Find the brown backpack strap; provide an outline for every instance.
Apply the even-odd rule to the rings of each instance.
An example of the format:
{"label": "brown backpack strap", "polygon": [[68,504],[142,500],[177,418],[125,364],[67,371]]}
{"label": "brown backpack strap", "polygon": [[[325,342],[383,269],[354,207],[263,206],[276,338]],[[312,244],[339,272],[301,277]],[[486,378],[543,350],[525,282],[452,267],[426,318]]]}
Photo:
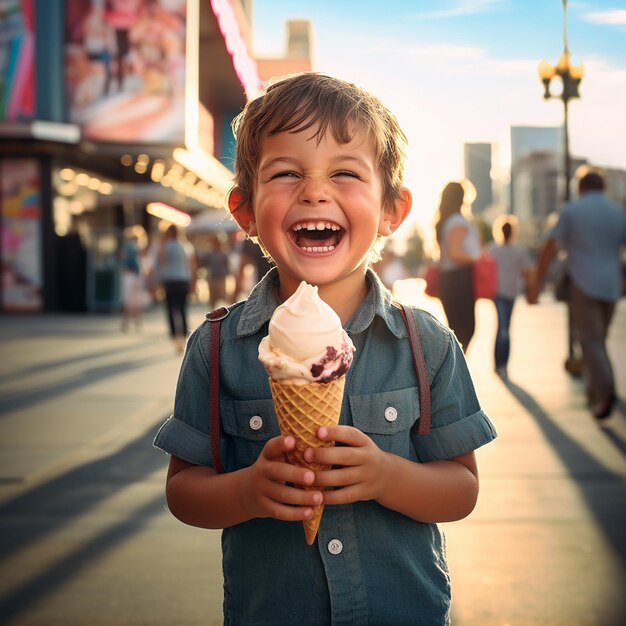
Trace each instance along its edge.
{"label": "brown backpack strap", "polygon": [[430,433],[430,418],[431,414],[430,397],[430,386],[423,352],[419,335],[419,331],[416,319],[412,309],[408,306],[394,301],[394,305],[400,309],[408,333],[418,384],[419,394],[420,416],[418,430],[418,435],[426,435]]}
{"label": "brown backpack strap", "polygon": [[209,357],[210,361],[210,437],[214,468],[218,474],[224,472],[221,460],[220,449],[219,444],[220,440],[219,383],[219,368],[220,336],[221,321],[230,313],[229,309],[225,307],[221,307],[211,312],[206,314],[205,318],[211,322],[210,351]]}

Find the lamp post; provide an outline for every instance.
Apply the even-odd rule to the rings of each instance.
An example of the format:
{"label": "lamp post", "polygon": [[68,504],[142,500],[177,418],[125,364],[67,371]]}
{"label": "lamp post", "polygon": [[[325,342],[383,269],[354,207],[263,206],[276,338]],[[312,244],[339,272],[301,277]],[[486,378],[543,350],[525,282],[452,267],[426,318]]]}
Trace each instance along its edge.
{"label": "lamp post", "polygon": [[[562,100],[564,110],[563,141],[564,204],[570,201],[570,195],[571,161],[569,149],[568,107],[569,100],[580,97],[578,89],[583,77],[584,71],[582,64],[578,66],[571,66],[570,61],[570,55],[568,46],[566,14],[567,6],[567,0],[562,0],[563,10],[563,34],[564,48],[556,65],[552,66],[545,59],[538,65],[538,72],[545,89],[543,99],[558,98]],[[568,304],[568,357],[565,362],[565,368],[572,376],[580,376],[582,372],[582,361],[575,353],[572,329],[571,309]],[[551,81],[556,76],[560,77],[562,84],[562,91],[554,96],[550,90]]]}
{"label": "lamp post", "polygon": [[[563,160],[564,186],[564,202],[570,201],[570,193],[571,161],[569,150],[568,105],[570,100],[580,97],[578,90],[584,74],[583,65],[575,66],[570,65],[570,55],[568,47],[566,18],[567,0],[562,0],[563,10],[563,31],[564,49],[556,65],[553,66],[544,59],[538,66],[538,72],[545,89],[543,99],[558,98],[562,100],[564,109],[564,120],[563,124],[564,132]],[[551,80],[557,76],[561,78],[562,88],[561,92],[555,95],[550,92]]]}

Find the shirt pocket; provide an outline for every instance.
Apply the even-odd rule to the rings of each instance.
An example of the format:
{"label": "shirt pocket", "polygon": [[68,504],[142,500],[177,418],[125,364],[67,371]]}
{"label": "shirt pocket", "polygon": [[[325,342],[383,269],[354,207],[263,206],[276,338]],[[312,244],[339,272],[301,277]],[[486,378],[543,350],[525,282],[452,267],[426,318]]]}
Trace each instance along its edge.
{"label": "shirt pocket", "polygon": [[280,434],[272,400],[242,400],[228,399],[221,402],[221,416],[223,432],[228,435],[229,456],[228,471],[252,465],[258,457],[267,441]]}
{"label": "shirt pocket", "polygon": [[366,434],[383,450],[416,461],[416,455],[411,440],[411,428],[416,424],[420,414],[418,392],[416,386],[399,390],[358,396],[349,395],[349,403],[353,425]]}

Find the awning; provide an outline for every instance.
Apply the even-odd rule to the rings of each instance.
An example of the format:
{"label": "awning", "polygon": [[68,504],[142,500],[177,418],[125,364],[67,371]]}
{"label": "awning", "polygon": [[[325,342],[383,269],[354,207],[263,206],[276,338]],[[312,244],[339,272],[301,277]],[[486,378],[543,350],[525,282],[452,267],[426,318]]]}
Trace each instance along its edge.
{"label": "awning", "polygon": [[239,226],[232,217],[231,218],[225,209],[223,210],[207,210],[197,214],[193,217],[191,222],[187,227],[185,231],[187,235],[192,235],[207,234],[223,232],[234,232],[238,230]]}

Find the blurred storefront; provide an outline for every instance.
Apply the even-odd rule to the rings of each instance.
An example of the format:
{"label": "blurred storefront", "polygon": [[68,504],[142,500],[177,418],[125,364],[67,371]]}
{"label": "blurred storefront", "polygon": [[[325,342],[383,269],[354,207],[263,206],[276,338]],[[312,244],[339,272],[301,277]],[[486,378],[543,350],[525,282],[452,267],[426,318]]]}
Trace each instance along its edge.
{"label": "blurred storefront", "polygon": [[232,179],[231,167],[235,147],[229,123],[261,85],[256,64],[249,52],[248,4],[237,0],[0,0],[3,15],[0,21],[0,192],[2,284],[0,292],[0,311],[76,310],[116,310],[119,304],[118,253],[123,230],[138,223],[152,236],[161,218],[148,212],[149,203],[162,203],[192,217],[209,209],[220,210]]}

